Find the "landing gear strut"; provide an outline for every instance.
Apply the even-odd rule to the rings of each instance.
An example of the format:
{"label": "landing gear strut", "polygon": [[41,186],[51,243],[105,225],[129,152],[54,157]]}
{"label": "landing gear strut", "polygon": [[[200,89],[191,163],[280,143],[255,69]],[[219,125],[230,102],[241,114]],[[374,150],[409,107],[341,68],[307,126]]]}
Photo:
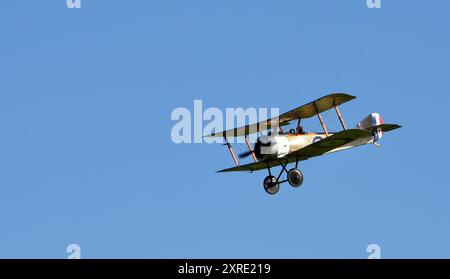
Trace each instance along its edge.
{"label": "landing gear strut", "polygon": [[[298,158],[296,163],[295,168],[291,169],[292,170],[287,171],[286,167],[288,163],[287,161],[284,165],[280,160],[279,162],[282,168],[278,177],[274,177],[271,173],[269,163],[267,163],[267,168],[269,172],[269,176],[265,177],[263,185],[265,190],[268,194],[273,195],[277,194],[282,183],[289,182],[290,185],[295,188],[299,188],[303,183],[304,178],[302,173],[298,168]],[[287,179],[280,181],[280,178],[284,171],[287,175]]]}

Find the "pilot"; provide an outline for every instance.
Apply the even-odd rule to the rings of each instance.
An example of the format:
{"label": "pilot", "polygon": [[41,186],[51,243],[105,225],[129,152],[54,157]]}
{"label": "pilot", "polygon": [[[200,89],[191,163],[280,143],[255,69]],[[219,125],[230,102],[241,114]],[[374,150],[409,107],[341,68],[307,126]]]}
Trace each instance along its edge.
{"label": "pilot", "polygon": [[302,126],[300,124],[297,128],[297,133],[300,134],[305,134],[305,132]]}

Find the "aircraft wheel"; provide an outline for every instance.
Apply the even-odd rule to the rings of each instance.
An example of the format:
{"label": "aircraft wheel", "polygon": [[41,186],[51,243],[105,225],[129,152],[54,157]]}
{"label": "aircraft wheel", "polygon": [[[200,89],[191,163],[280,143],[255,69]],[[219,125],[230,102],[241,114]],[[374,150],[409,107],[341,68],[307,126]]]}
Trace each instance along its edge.
{"label": "aircraft wheel", "polygon": [[267,176],[264,180],[264,188],[267,193],[271,195],[274,195],[278,193],[279,189],[279,184],[277,184],[277,179],[273,176]]}
{"label": "aircraft wheel", "polygon": [[303,182],[303,174],[297,169],[296,168],[289,170],[289,171],[287,176],[289,184],[293,187],[297,188],[301,186]]}

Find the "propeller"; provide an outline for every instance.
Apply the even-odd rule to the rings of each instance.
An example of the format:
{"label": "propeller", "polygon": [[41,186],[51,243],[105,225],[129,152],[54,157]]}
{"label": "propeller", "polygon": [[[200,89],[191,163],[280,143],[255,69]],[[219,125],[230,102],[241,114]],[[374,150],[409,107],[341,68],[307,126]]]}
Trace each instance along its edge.
{"label": "propeller", "polygon": [[249,151],[245,151],[247,152],[243,152],[238,155],[239,158],[242,159],[243,159],[251,155],[253,152]]}
{"label": "propeller", "polygon": [[246,151],[239,154],[238,157],[241,159],[243,159],[253,154],[258,158],[261,152],[261,146],[270,147],[272,143],[271,141],[264,143],[263,144],[259,138],[258,137],[257,141],[254,146],[254,150],[252,151]]}

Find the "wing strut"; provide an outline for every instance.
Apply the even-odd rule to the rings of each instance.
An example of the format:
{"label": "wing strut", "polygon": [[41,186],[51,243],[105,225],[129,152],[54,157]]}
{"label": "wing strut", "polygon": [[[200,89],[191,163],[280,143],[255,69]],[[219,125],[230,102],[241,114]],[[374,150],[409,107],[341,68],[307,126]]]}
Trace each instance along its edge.
{"label": "wing strut", "polygon": [[238,165],[239,167],[239,163],[236,157],[231,145],[227,139],[228,138],[224,137],[225,142],[228,147],[229,150],[234,161],[237,167]]}
{"label": "wing strut", "polygon": [[245,135],[245,140],[251,154],[253,159],[254,159],[255,162],[257,162],[257,157],[256,159],[255,153],[252,148],[247,135],[246,137]]}
{"label": "wing strut", "polygon": [[297,126],[296,131],[297,134],[300,134],[301,130],[301,118],[298,118]]}
{"label": "wing strut", "polygon": [[316,111],[316,113],[318,117],[324,131],[327,137],[329,136],[329,134],[326,126],[321,115],[321,114],[318,109],[316,103],[314,103],[314,107]]}
{"label": "wing strut", "polygon": [[346,126],[343,118],[338,105],[335,105],[334,107],[336,111],[337,115],[344,130],[346,130]]}

